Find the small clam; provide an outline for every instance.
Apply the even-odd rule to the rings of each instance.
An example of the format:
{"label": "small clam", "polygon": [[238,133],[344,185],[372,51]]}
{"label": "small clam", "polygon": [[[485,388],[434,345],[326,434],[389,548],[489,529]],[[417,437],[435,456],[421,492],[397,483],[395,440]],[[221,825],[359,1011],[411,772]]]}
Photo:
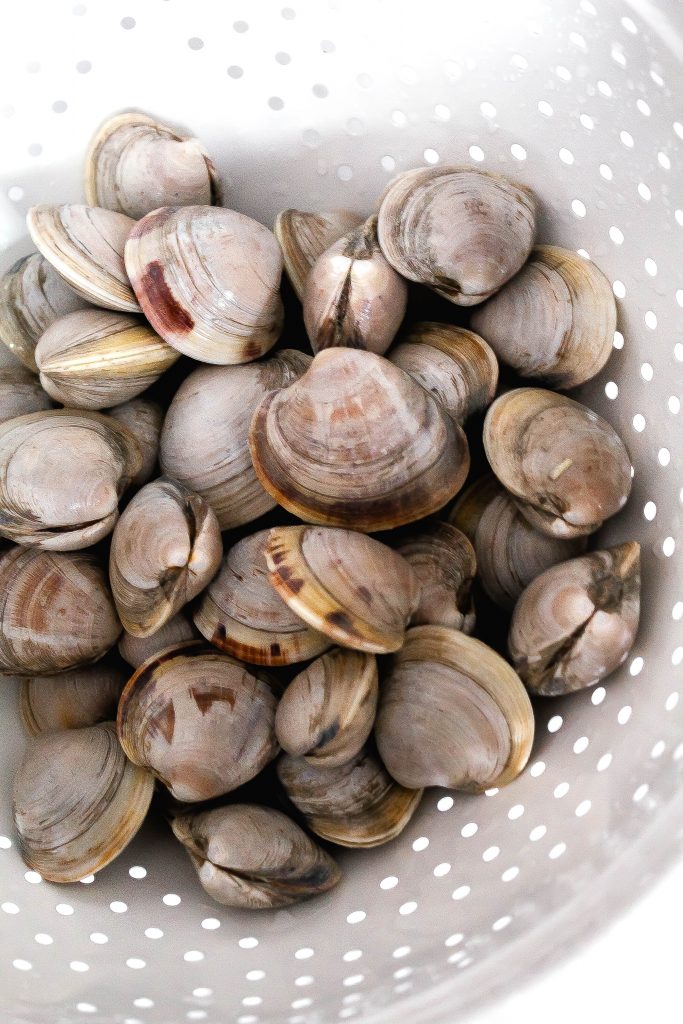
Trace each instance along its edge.
{"label": "small clam", "polygon": [[533,580],[523,593],[515,606],[508,641],[509,650],[514,666],[529,689],[544,696],[558,696],[598,683],[624,662],[634,642],[639,622],[640,600],[640,546],[635,542],[628,542],[606,550],[596,551],[552,567]]}
{"label": "small clam", "polygon": [[533,710],[522,682],[507,662],[484,644],[455,630],[439,626],[419,626],[408,631],[404,647],[394,656],[391,669],[382,686],[375,731],[379,753],[390,774],[404,787],[440,786],[476,792],[509,783],[522,771],[528,760],[534,733]]}
{"label": "small clam", "polygon": [[499,175],[468,167],[438,166],[404,172],[390,182],[382,196],[378,219],[379,241],[387,261],[404,277],[429,286],[451,302],[466,306],[481,302],[496,291],[519,270],[528,256],[534,239],[536,203],[530,190]]}
{"label": "small clam", "polygon": [[50,398],[42,388],[34,375],[22,366],[16,364],[12,366],[0,367],[0,424],[23,415],[52,408],[52,402]]}
{"label": "small clam", "polygon": [[267,395],[256,411],[249,434],[253,465],[263,486],[286,509],[306,521],[373,532],[417,520],[441,508],[462,487],[470,463],[465,433],[414,380],[383,357],[364,351],[334,347],[318,353],[306,373],[286,389]]}
{"label": "small clam", "polygon": [[625,446],[610,424],[587,407],[564,396],[538,388],[521,388],[503,394],[492,405],[486,415],[483,438],[487,457],[496,476],[515,498],[522,513],[532,526],[551,536],[566,538],[589,534],[597,530],[604,520],[615,514],[626,504],[631,488],[631,462]]}
{"label": "small clam", "polygon": [[133,435],[113,419],[95,412],[60,410],[50,410],[21,416],[0,425],[0,535],[27,545],[35,545],[52,550],[73,550],[88,546],[110,533],[118,516],[118,500],[141,467],[141,453]]}
{"label": "small clam", "polygon": [[362,749],[373,727],[378,696],[378,676],[375,656],[354,651],[335,648],[311,663],[291,681],[279,703],[275,719],[276,736],[281,747],[289,754],[302,757],[320,767],[337,767],[349,761]]}
{"label": "small clam", "polygon": [[407,299],[407,284],[386,261],[379,247],[376,228],[378,218],[372,217],[330,246],[315,262],[306,280],[303,302],[304,321],[314,353],[326,348],[342,346],[363,349],[382,354],[389,348],[405,314]]}
{"label": "small clam", "polygon": [[276,239],[268,229],[251,218],[231,210],[209,206],[166,207],[149,214],[136,223],[125,245],[125,263],[134,291],[145,315],[159,335],[175,349],[201,362],[224,365],[250,362],[267,352],[277,340],[281,329],[283,313],[279,290],[282,267],[282,255]]}
{"label": "small clam", "polygon": [[472,332],[453,325],[430,322],[421,322],[414,325],[407,333],[402,335],[388,356],[389,360],[409,375],[429,393],[455,421],[461,424],[472,414],[486,408],[494,398],[498,381],[498,364],[494,352],[484,340]]}
{"label": "small clam", "polygon": [[85,173],[85,193],[88,204],[120,212],[137,219],[160,207],[171,205],[211,204],[220,202],[220,188],[215,167],[199,141],[177,133],[169,127],[142,113],[132,112],[114,116],[102,124],[91,141],[86,158]]}
{"label": "small clam", "polygon": [[475,625],[475,614],[471,594],[471,590],[477,567],[476,556],[471,543],[461,531],[448,523],[437,523],[404,540],[395,548],[410,564],[421,585],[419,606],[411,618],[411,625],[423,625],[430,624],[447,626],[471,634]]}
{"label": "small clam", "polygon": [[109,567],[111,586],[118,613],[124,628],[135,636],[146,637],[155,633],[185,605],[202,591],[218,570],[223,553],[219,526],[214,513],[201,497],[166,476],[145,485],[133,498],[116,525],[112,539]]}
{"label": "small clam", "polygon": [[227,906],[254,909],[270,909],[284,907],[327,891],[339,882],[341,873],[334,860],[286,815],[276,810],[251,804],[234,804],[204,812],[183,814],[171,820],[172,831],[185,847],[197,871],[200,883],[210,897]]}
{"label": "small clam", "polygon": [[165,417],[160,443],[160,460],[162,471],[204,497],[216,514],[222,530],[233,528],[256,519],[274,507],[276,502],[264,489],[256,476],[249,451],[248,434],[252,415],[268,391],[287,386],[301,374],[311,362],[310,357],[295,350],[282,350],[270,359],[242,366],[218,367],[200,367],[191,373],[176,392]]}
{"label": "small clam", "polygon": [[84,728],[46,732],[32,739],[15,778],[13,812],[23,860],[46,880],[56,882],[74,882],[102,869],[120,854],[141,826],[151,802],[155,782],[151,775],[128,762],[117,740],[114,724],[107,723]]}
{"label": "small clam", "polygon": [[115,719],[118,702],[127,679],[125,672],[119,668],[101,662],[94,666],[77,669],[46,678],[34,676],[23,679],[21,684],[19,713],[26,732],[31,735],[56,729],[80,728]]}
{"label": "small clam", "polygon": [[270,530],[262,530],[235,543],[226,554],[221,568],[202,596],[194,616],[195,624],[204,637],[221,650],[246,662],[263,665],[284,665],[316,657],[330,645],[328,637],[310,627],[289,608],[270,583],[265,551]]}
{"label": "small clam", "polygon": [[196,642],[168,648],[141,665],[129,681],[121,697],[117,719],[118,735],[125,753],[134,763],[147,768],[166,785],[177,800],[191,802],[206,800],[231,791],[257,775],[278,752],[274,731],[276,696],[265,676],[253,673],[236,660]]}
{"label": "small clam", "polygon": [[126,312],[139,312],[139,307],[128,278],[124,264],[124,247],[128,236],[135,223],[132,219],[122,214],[96,207],[68,204],[60,206],[43,204],[30,209],[27,216],[27,226],[32,239],[38,250],[71,288],[86,300],[100,307]]}
{"label": "small clam", "polygon": [[409,822],[422,797],[422,789],[407,789],[394,781],[374,754],[365,748],[349,761],[336,767],[322,767],[307,759],[283,755],[277,763],[278,776],[289,798],[302,814],[309,829],[321,838],[345,847],[368,848],[381,845],[396,837]]}
{"label": "small clam", "polygon": [[486,593],[500,607],[511,610],[516,600],[532,579],[551,566],[583,552],[587,543],[587,537],[567,539],[544,534],[532,527],[522,514],[512,498],[490,473],[476,481],[459,496],[448,519],[469,537],[476,553],[478,576]]}
{"label": "small clam", "polygon": [[0,611],[0,672],[22,675],[47,675],[95,662],[115,644],[121,630],[104,571],[91,555],[80,552],[67,554],[14,546],[0,554],[0,591],[4,599]]}
{"label": "small clam", "polygon": [[292,209],[287,209],[278,214],[274,227],[274,232],[282,250],[285,270],[297,296],[302,302],[307,275],[318,257],[335,242],[361,223],[363,218],[348,210],[336,210],[320,213],[305,212]]}
{"label": "small clam", "polygon": [[142,457],[142,466],[131,482],[133,486],[139,486],[147,482],[154,474],[159,452],[159,443],[164,413],[160,406],[146,398],[137,398],[107,410],[107,414],[131,431],[138,443]]}
{"label": "small clam", "polygon": [[85,307],[85,301],[71,289],[40,253],[33,253],[18,260],[0,281],[0,339],[27,369],[37,372],[34,355],[35,346],[40,336],[53,322],[66,314]]}
{"label": "small clam", "polygon": [[181,610],[155,632],[146,637],[137,637],[124,630],[119,640],[118,649],[121,656],[129,665],[136,669],[146,661],[168,647],[175,646],[184,642],[199,639],[199,633],[193,626],[188,614],[185,610]]}
{"label": "small clam", "polygon": [[369,653],[384,653],[396,650],[402,645],[406,627],[419,602],[420,586],[416,575],[403,557],[375,539],[349,530],[306,526],[272,528],[265,551],[271,584],[296,615],[340,645]]}
{"label": "small clam", "polygon": [[545,245],[534,248],[530,259],[519,273],[480,309],[473,312],[472,326],[488,340],[499,358],[525,377],[541,378],[554,388],[569,389],[588,381],[602,369],[612,352],[616,318],[616,305],[611,284],[594,263],[571,250]]}

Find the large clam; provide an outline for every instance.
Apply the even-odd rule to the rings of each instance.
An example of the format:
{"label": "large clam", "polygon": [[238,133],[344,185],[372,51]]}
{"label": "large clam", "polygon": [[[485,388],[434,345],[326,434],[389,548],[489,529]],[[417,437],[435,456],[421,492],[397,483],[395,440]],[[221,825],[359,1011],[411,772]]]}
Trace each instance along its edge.
{"label": "large clam", "polygon": [[56,729],[80,728],[115,719],[118,702],[127,679],[125,672],[121,668],[101,662],[96,665],[64,672],[46,679],[39,676],[34,676],[23,679],[20,694],[20,716],[25,729],[30,736]]}
{"label": "large clam", "polygon": [[200,639],[199,633],[194,627],[186,610],[181,610],[156,631],[146,637],[138,637],[124,630],[119,639],[118,648],[121,657],[136,670],[146,661],[168,647],[176,646],[184,642]]}
{"label": "large clam", "polygon": [[409,562],[421,586],[419,604],[411,619],[411,625],[422,625],[431,624],[448,626],[470,634],[474,629],[475,615],[471,592],[477,565],[474,548],[463,532],[448,523],[438,523],[402,540],[396,550]]}
{"label": "large clam", "polygon": [[275,221],[274,232],[282,250],[285,270],[299,300],[303,301],[304,290],[307,277],[313,265],[321,254],[339,239],[361,223],[363,218],[353,212],[341,209],[318,213],[288,209],[279,213]]}
{"label": "large clam", "polygon": [[12,366],[0,367],[0,424],[23,415],[51,408],[53,404],[48,394],[43,390],[35,376],[24,367],[16,364]]}
{"label": "large clam", "polygon": [[160,436],[164,414],[160,405],[146,398],[137,398],[108,410],[107,414],[118,421],[133,434],[140,448],[142,457],[142,465],[132,482],[133,486],[139,486],[147,482],[154,473],[158,457]]}

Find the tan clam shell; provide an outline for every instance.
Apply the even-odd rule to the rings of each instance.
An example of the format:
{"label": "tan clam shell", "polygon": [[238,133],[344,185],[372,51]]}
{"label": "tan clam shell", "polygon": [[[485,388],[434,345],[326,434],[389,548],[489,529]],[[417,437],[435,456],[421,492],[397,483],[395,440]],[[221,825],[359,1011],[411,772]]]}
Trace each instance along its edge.
{"label": "tan clam shell", "polygon": [[419,604],[411,619],[411,625],[443,625],[471,634],[475,625],[475,614],[471,593],[472,586],[477,569],[477,563],[474,548],[463,532],[448,523],[436,523],[402,540],[395,548],[410,564],[421,585]]}
{"label": "tan clam shell", "polygon": [[153,776],[127,761],[118,743],[114,725],[106,723],[85,728],[45,732],[31,741],[15,778],[13,808],[21,854],[26,863],[46,880],[56,882],[74,882],[102,869],[122,851],[141,826],[150,804],[154,787]]}
{"label": "tan clam shell", "polygon": [[47,731],[58,729],[80,728],[115,719],[119,698],[127,680],[127,674],[118,667],[100,662],[94,666],[77,669],[46,678],[34,676],[23,679],[21,684],[19,712],[22,723],[27,733],[32,736]]}
{"label": "tan clam shell", "polygon": [[494,398],[498,382],[498,364],[495,354],[489,345],[475,333],[454,325],[431,322],[420,322],[413,325],[409,331],[402,335],[387,357],[393,363],[416,380],[446,411],[458,423],[462,424],[470,415],[487,407]]}
{"label": "tan clam shell", "polygon": [[594,263],[573,251],[543,244],[534,248],[530,259],[520,272],[480,309],[473,311],[472,326],[487,339],[499,358],[525,377],[542,378],[550,387],[564,389],[573,388],[591,379],[602,369],[611,355],[617,318],[616,303],[610,282]]}
{"label": "tan clam shell", "polygon": [[420,519],[442,507],[462,486],[470,464],[465,433],[412,378],[379,355],[346,348],[332,348],[318,353],[306,373],[286,389],[267,395],[255,412],[249,436],[253,465],[262,484],[281,505],[305,521],[374,532]]}
{"label": "tan clam shell", "polygon": [[39,251],[71,288],[89,302],[104,308],[125,312],[139,312],[140,308],[130,284],[124,263],[124,246],[135,222],[123,214],[95,207],[74,204],[56,205],[43,204],[30,209],[27,215],[27,226],[33,242]]}
{"label": "tan clam shell", "polygon": [[133,486],[139,486],[145,483],[154,475],[158,457],[160,437],[164,415],[162,408],[157,403],[145,398],[137,398],[107,410],[107,414],[119,422],[133,434],[139,445],[142,457],[142,465],[132,482]]}
{"label": "tan clam shell", "polygon": [[16,365],[0,367],[0,424],[20,416],[52,408],[53,404],[48,394],[43,390],[35,376],[23,366]]}
{"label": "tan clam shell", "polygon": [[175,349],[201,362],[220,365],[248,363],[271,349],[280,334],[283,312],[279,289],[282,267],[282,255],[275,236],[260,223],[236,211],[210,206],[165,207],[152,212],[136,223],[125,245],[125,263],[134,291],[145,315],[159,335]]}
{"label": "tan clam shell", "polygon": [[132,499],[118,521],[112,539],[109,566],[110,581],[118,613],[124,628],[135,636],[144,637],[152,635],[206,587],[219,568],[223,553],[220,529],[214,513],[201,497],[167,477],[162,477],[143,487]]}
{"label": "tan clam shell", "polygon": [[528,760],[534,736],[534,719],[531,705],[521,680],[507,662],[483,643],[458,631],[440,626],[418,626],[408,631],[403,648],[394,656],[388,676],[383,680],[375,731],[379,753],[390,774],[405,787],[438,786],[476,792],[508,784],[523,770]]}
{"label": "tan clam shell", "polygon": [[198,140],[179,134],[168,126],[142,113],[128,112],[111,117],[100,126],[90,143],[85,162],[85,193],[88,204],[120,212],[137,219],[160,207],[171,205],[215,204],[220,202],[220,186],[216,170],[210,158]]}
{"label": "tan clam shell", "polygon": [[336,767],[323,767],[306,759],[282,755],[277,764],[278,776],[289,798],[304,816],[308,828],[315,834],[340,846],[356,848],[369,848],[381,845],[395,838],[408,824],[422,797],[422,789],[406,789],[391,778],[375,754],[365,748],[348,762]]}
{"label": "tan clam shell", "polygon": [[374,722],[379,690],[375,656],[336,647],[312,662],[290,682],[278,705],[275,720],[276,736],[281,747],[291,755],[304,758],[321,767],[337,767],[347,762],[361,750],[370,735]]}
{"label": "tan clam shell", "polygon": [[640,607],[640,545],[635,542],[628,542],[606,550],[596,551],[549,568],[529,585],[516,603],[507,644],[513,663],[529,690],[544,696],[558,696],[597,684],[623,663],[633,645],[638,627]]}
{"label": "tan clam shell", "polygon": [[248,436],[252,415],[268,391],[287,386],[301,374],[311,362],[310,357],[295,350],[282,350],[270,359],[241,366],[219,367],[200,367],[192,372],[180,386],[167,411],[160,440],[160,464],[164,472],[204,497],[216,513],[222,530],[230,529],[256,519],[274,507],[276,503],[260,483],[253,467],[249,449]]}
{"label": "tan clam shell", "polygon": [[522,513],[535,528],[553,536],[567,538],[589,534],[599,528],[603,521],[620,511],[627,501],[631,487],[631,461],[625,446],[610,424],[587,407],[564,396],[540,388],[520,388],[501,395],[488,410],[484,425],[483,439],[487,457],[497,478],[514,496]]}
{"label": "tan clam shell", "polygon": [[438,166],[402,172],[390,182],[381,198],[378,219],[379,241],[387,261],[404,277],[429,286],[451,302],[467,306],[480,302],[496,291],[521,268],[529,253],[534,240],[536,204],[532,191],[500,175],[470,167]]}
{"label": "tan clam shell", "polygon": [[449,521],[465,533],[473,544],[476,555],[478,576],[486,593],[500,607],[511,610],[519,596],[532,579],[551,566],[581,553],[586,549],[587,537],[580,537],[565,539],[544,534],[532,527],[522,514],[512,498],[492,474],[487,474],[476,481],[459,496],[449,515]]}
{"label": "tan clam shell", "polygon": [[132,434],[110,417],[93,412],[61,410],[39,412],[19,417],[0,425],[0,535],[24,544],[55,550],[74,550],[91,545],[111,531],[118,517],[118,501],[141,466],[140,450]]}
{"label": "tan clam shell", "polygon": [[254,674],[238,661],[201,644],[189,643],[166,649],[141,665],[129,681],[120,700],[117,721],[119,739],[126,754],[133,763],[147,768],[166,785],[178,801],[197,802],[225,794],[257,775],[278,752],[273,726],[276,700],[272,687],[262,674]]}
{"label": "tan clam shell", "polygon": [[351,211],[343,209],[317,213],[288,209],[277,214],[273,230],[282,250],[285,270],[297,297],[302,301],[307,276],[318,257],[335,242],[361,223],[363,218]]}
{"label": "tan clam shell", "polygon": [[406,627],[418,604],[420,591],[419,581],[409,564],[402,556],[375,539],[349,530],[308,526],[274,527],[270,532],[265,554],[272,586],[296,615],[338,644],[368,653],[384,653],[396,650],[402,645]]}
{"label": "tan clam shell", "polygon": [[143,663],[168,647],[172,647],[187,641],[198,640],[200,635],[193,625],[186,610],[181,610],[156,631],[146,637],[137,637],[124,630],[119,640],[118,649],[122,658],[135,669],[139,668]]}
{"label": "tan clam shell", "polygon": [[203,636],[219,649],[248,663],[273,666],[289,664],[315,657],[330,646],[329,638],[309,626],[292,611],[271,585],[265,553],[270,531],[264,530],[238,541],[227,552],[219,572],[201,597],[194,615],[194,623]]}
{"label": "tan clam shell", "polygon": [[200,883],[210,897],[223,905],[252,909],[271,909],[284,907],[327,891],[339,882],[341,873],[334,860],[286,815],[274,809],[250,804],[234,804],[208,811],[181,815],[170,821],[174,834],[184,844],[197,871]]}
{"label": "tan clam shell", "polygon": [[34,355],[35,346],[42,333],[56,320],[69,313],[86,306],[85,301],[71,289],[40,253],[33,253],[18,260],[0,280],[0,339],[22,364],[33,373],[37,372]]}

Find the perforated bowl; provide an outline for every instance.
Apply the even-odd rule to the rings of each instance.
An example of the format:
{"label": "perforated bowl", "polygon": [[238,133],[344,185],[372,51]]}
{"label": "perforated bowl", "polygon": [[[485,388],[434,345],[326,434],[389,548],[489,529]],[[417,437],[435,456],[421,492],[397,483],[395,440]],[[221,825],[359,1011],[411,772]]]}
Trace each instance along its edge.
{"label": "perforated bowl", "polygon": [[681,806],[674,801],[683,768],[681,669],[683,659],[681,373],[683,368],[682,141],[683,39],[665,12],[672,5],[610,0],[478,0],[470,3],[291,0],[293,6],[243,0],[115,0],[3,4],[1,182],[3,267],[29,250],[23,214],[34,202],[82,200],[81,164],[87,140],[103,117],[131,105],[191,127],[206,143],[227,183],[227,203],[269,224],[282,207],[371,209],[384,184],[396,171],[424,164],[473,161],[531,184],[541,201],[540,239],[578,249],[608,273],[619,301],[619,330],[607,368],[580,396],[614,424],[629,446],[636,475],[628,509],[603,532],[606,544],[635,536],[643,545],[643,622],[632,656],[606,686],[538,705],[538,736],[528,771],[507,789],[476,797],[432,791],[403,835],[387,848],[341,857],[346,879],[333,894],[286,911],[251,913],[223,910],[204,897],[182,848],[151,826],[100,876],[66,888],[46,884],[22,865],[12,835],[10,789],[23,741],[17,724],[15,684],[0,687],[0,1017],[11,1024],[132,1024],[310,1022],[345,1020],[450,1020],[533,972],[614,915],[676,852]]}

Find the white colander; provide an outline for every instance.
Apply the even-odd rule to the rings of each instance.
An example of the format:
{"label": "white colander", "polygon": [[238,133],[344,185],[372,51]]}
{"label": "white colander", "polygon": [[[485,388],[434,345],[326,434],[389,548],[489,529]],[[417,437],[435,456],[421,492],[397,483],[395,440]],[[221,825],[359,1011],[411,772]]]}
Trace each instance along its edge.
{"label": "white colander", "polygon": [[3,4],[0,46],[2,269],[29,250],[23,215],[34,202],[82,201],[81,165],[87,140],[106,115],[133,106],[192,128],[206,144],[226,181],[226,203],[270,225],[279,208],[350,207],[368,211],[393,173],[426,163],[474,161],[530,184],[541,200],[540,239],[588,253],[612,279],[621,315],[612,360],[580,396],[614,424],[629,446],[636,475],[627,511],[598,538],[610,544],[633,537],[643,544],[643,624],[629,660],[607,685],[539,705],[537,742],[527,772],[505,790],[478,797],[431,791],[402,837],[384,849],[340,856],[346,879],[335,892],[287,911],[252,913],[222,909],[202,893],[184,850],[153,825],[91,883],[58,888],[26,870],[17,853],[11,822],[11,779],[22,748],[14,683],[0,686],[0,1018],[8,1024],[173,1024],[202,1020],[209,1024],[302,1024],[360,1018],[365,1022],[451,1020],[556,957],[608,919],[656,874],[677,849],[681,806],[674,803],[683,767],[683,574],[681,401],[683,360],[683,73],[683,22],[668,22],[674,4],[644,0],[413,0],[227,0],[27,0]]}

